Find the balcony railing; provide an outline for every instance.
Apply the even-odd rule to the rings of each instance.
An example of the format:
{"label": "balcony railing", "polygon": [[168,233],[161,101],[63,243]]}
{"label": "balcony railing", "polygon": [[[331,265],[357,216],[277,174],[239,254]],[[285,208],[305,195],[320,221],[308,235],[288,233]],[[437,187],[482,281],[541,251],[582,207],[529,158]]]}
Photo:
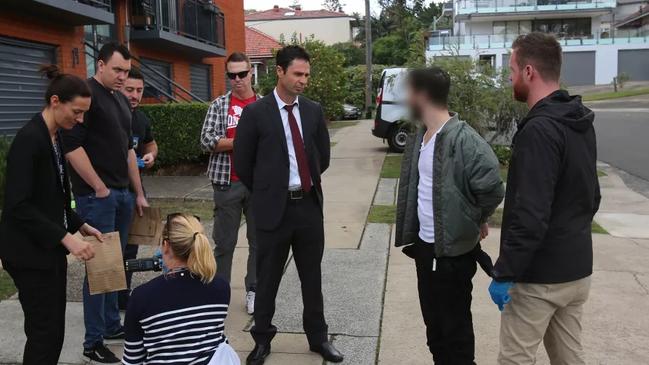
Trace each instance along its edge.
{"label": "balcony railing", "polygon": [[[511,48],[512,43],[519,35],[509,34],[507,35],[482,35],[460,36],[444,36],[429,38],[428,51],[450,51],[486,49]],[[613,36],[568,36],[557,39],[562,46],[577,46],[600,45],[623,44],[638,44],[649,43],[649,31],[645,30],[636,30],[632,31],[617,31]]]}
{"label": "balcony railing", "polygon": [[461,15],[470,14],[487,14],[537,11],[550,11],[587,10],[613,8],[617,5],[615,0],[456,0],[456,13]]}
{"label": "balcony railing", "polygon": [[107,11],[112,12],[112,5],[111,0],[72,0],[79,3],[88,5]]}
{"label": "balcony railing", "polygon": [[132,0],[132,24],[135,29],[144,30],[157,29],[178,35],[221,48],[225,48],[225,25],[223,13],[209,0]]}

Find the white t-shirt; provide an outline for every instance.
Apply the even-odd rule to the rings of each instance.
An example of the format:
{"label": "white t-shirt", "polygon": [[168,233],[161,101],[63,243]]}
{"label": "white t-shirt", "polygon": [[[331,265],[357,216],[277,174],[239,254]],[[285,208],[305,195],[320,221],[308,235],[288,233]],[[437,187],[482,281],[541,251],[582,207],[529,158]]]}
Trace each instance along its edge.
{"label": "white t-shirt", "polygon": [[418,189],[418,198],[417,202],[419,225],[420,223],[419,236],[423,241],[430,243],[434,243],[435,239],[434,214],[433,205],[433,180],[434,176],[433,167],[435,144],[439,129],[426,144],[422,140],[418,165],[419,176]]}

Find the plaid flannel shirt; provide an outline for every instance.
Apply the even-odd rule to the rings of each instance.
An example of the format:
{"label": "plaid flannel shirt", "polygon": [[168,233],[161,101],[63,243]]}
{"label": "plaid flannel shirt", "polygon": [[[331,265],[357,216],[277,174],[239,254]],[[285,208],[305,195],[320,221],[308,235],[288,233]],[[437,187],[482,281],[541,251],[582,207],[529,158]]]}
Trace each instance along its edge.
{"label": "plaid flannel shirt", "polygon": [[[230,108],[231,92],[229,92],[217,98],[211,103],[205,118],[200,137],[201,146],[203,150],[210,153],[207,175],[213,184],[220,185],[230,185],[231,160],[229,152],[215,152],[214,149],[220,139],[226,138],[228,112]],[[257,94],[256,96],[258,100],[261,97]]]}

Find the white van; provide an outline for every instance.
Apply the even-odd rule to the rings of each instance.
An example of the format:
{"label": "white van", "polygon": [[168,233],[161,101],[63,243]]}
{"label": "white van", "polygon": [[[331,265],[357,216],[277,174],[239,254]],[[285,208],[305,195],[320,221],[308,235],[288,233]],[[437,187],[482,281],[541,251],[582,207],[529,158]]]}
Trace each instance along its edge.
{"label": "white van", "polygon": [[395,152],[403,152],[405,146],[408,133],[408,128],[403,122],[408,120],[409,116],[409,111],[405,102],[406,92],[405,86],[406,78],[408,72],[408,68],[387,68],[382,73],[376,99],[377,108],[374,126],[372,130],[372,134],[377,137],[387,140],[391,150]]}

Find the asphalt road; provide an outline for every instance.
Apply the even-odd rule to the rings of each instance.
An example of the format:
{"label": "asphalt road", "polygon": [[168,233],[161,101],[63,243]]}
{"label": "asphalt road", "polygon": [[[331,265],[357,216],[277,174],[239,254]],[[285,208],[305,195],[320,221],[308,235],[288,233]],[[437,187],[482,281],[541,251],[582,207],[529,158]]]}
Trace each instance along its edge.
{"label": "asphalt road", "polygon": [[639,97],[589,103],[588,106],[596,112],[595,125],[597,135],[598,151],[598,160],[605,162],[628,173],[649,181],[649,96]]}

